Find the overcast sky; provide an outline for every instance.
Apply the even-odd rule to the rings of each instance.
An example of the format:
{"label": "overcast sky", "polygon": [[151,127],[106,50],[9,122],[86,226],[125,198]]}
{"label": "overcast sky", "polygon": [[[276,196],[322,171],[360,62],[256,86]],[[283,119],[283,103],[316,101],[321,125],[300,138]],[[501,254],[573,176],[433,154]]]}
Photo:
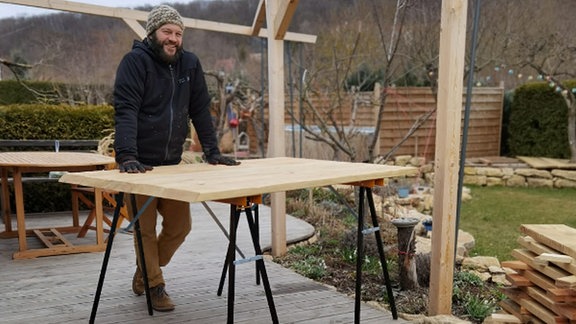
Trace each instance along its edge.
{"label": "overcast sky", "polygon": [[[185,3],[190,2],[193,0],[188,1],[152,0],[79,0],[72,0],[75,2],[79,2],[114,7],[132,8],[137,7],[142,7],[148,5],[154,6],[163,3]],[[62,12],[58,10],[52,10],[26,6],[0,3],[0,19],[12,17],[27,17],[35,15],[41,15]]]}

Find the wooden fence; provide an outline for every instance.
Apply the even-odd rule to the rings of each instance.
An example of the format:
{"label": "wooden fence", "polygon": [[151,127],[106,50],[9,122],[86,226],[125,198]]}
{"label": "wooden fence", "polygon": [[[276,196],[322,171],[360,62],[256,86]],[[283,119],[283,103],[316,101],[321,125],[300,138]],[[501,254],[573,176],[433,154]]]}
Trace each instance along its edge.
{"label": "wooden fence", "polygon": [[[420,127],[397,148],[392,156],[405,155],[424,157],[428,160],[433,160],[435,152],[436,102],[433,94],[429,88],[408,87],[387,89],[385,105],[376,155],[385,155],[403,140],[417,121],[430,114]],[[499,156],[501,143],[502,117],[504,88],[474,88],[471,100],[467,147],[467,157]],[[379,102],[377,92],[365,92],[339,98],[329,95],[318,96],[311,99],[311,103],[322,116],[334,115],[341,126],[358,131],[352,141],[356,144],[357,161],[363,160],[367,155],[367,147],[373,137]],[[296,152],[295,156],[310,158],[332,159],[334,152],[325,144],[307,139],[305,132],[301,135],[298,120],[305,120],[307,126],[314,127],[318,119],[311,114],[309,109],[305,109],[306,102],[301,107],[299,101],[285,102],[286,142],[286,156],[292,156]],[[249,124],[248,128],[250,153],[254,155],[260,155],[257,131]],[[264,110],[264,120],[268,121],[268,106]],[[464,121],[465,88],[463,95],[463,108],[462,117]],[[338,159],[347,160],[341,154]],[[265,137],[263,146],[268,142]],[[301,146],[299,138],[303,138]]]}

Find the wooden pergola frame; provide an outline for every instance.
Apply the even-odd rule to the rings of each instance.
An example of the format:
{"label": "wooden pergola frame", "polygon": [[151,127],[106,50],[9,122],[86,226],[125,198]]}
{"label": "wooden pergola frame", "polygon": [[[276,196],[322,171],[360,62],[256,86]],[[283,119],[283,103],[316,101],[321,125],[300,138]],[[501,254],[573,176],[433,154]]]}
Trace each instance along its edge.
{"label": "wooden pergola frame", "polygon": [[[269,105],[275,109],[270,109],[269,123],[270,129],[268,148],[268,157],[280,157],[285,155],[284,131],[284,40],[306,43],[315,43],[317,36],[290,32],[287,30],[298,4],[299,0],[271,1],[260,0],[252,25],[247,26],[183,17],[184,26],[188,28],[250,36],[268,38],[268,53]],[[146,35],[145,28],[139,23],[147,20],[148,12],[144,11],[95,5],[62,0],[0,0],[0,2],[28,6],[109,17],[122,19],[142,40]],[[276,256],[286,254],[286,238],[285,193],[272,193],[272,253]],[[262,28],[266,21],[269,28]]]}
{"label": "wooden pergola frame", "polygon": [[[456,214],[460,144],[461,132],[460,127],[461,119],[467,11],[468,0],[442,0],[441,26],[439,59],[438,104],[436,124],[435,180],[434,211],[435,215],[432,236],[429,315],[451,314],[451,299],[452,295],[456,232]],[[184,25],[190,28],[268,38],[268,54],[269,106],[275,109],[270,109],[268,157],[285,157],[284,128],[284,69],[283,64],[284,40],[307,43],[315,43],[317,36],[287,32],[299,0],[260,0],[252,25],[245,26],[188,18],[183,18]],[[148,13],[143,11],[93,5],[61,0],[0,0],[0,3],[6,3],[111,17],[121,18],[141,37],[145,37],[145,31],[138,21],[146,21]],[[271,201],[272,205],[272,253],[276,256],[286,254],[286,238],[285,193],[273,193]],[[262,28],[266,21],[269,29]]]}

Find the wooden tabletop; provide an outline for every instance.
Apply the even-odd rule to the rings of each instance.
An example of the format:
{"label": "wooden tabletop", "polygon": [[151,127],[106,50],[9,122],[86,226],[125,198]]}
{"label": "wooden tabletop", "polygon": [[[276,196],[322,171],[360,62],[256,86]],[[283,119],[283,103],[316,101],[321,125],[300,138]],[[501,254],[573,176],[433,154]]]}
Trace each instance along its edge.
{"label": "wooden tabletop", "polygon": [[375,180],[417,174],[417,168],[361,163],[341,162],[307,159],[280,157],[263,159],[243,160],[241,165],[231,166],[200,164],[184,164],[173,166],[155,167],[152,171],[135,174],[121,173],[117,170],[72,173],[66,174],[60,179],[61,182],[76,184],[109,190],[140,194],[192,202],[208,201],[253,196],[269,193],[371,180]]}
{"label": "wooden tabletop", "polygon": [[52,152],[37,151],[33,152],[4,152],[0,153],[0,167],[40,167],[51,168],[83,166],[94,166],[111,164],[115,162],[113,158],[99,154],[83,152]]}

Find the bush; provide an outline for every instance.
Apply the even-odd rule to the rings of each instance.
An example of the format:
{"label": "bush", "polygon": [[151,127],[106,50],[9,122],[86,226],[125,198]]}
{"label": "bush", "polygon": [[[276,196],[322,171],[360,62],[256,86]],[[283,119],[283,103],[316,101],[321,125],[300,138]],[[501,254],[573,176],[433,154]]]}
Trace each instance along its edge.
{"label": "bush", "polygon": [[[566,103],[560,94],[546,83],[533,83],[516,88],[510,110],[510,118],[508,128],[508,148],[511,156],[537,156],[555,158],[570,158],[567,128],[568,124]],[[572,88],[576,83],[572,82],[565,82],[565,87]]]}
{"label": "bush", "polygon": [[[0,106],[0,139],[27,140],[99,140],[107,135],[106,132],[114,128],[113,111],[112,106],[78,106],[27,104]],[[69,185],[49,182],[42,182],[38,183],[26,183],[24,191],[25,208],[27,212],[50,212],[71,210],[71,199]],[[7,151],[22,150],[22,148],[14,147],[0,147],[0,151]],[[13,189],[10,185],[10,199],[13,205]],[[46,148],[36,148],[32,147],[25,150],[46,150]],[[27,174],[27,176],[48,176],[42,174],[34,175]],[[81,146],[77,150],[85,150]]]}
{"label": "bush", "polygon": [[99,139],[105,136],[105,131],[114,128],[113,113],[113,108],[107,105],[99,106],[80,106],[50,105],[31,104],[29,105],[22,105],[0,106],[0,138],[5,139],[16,139],[20,140],[27,139],[73,139],[77,140],[86,139]]}

